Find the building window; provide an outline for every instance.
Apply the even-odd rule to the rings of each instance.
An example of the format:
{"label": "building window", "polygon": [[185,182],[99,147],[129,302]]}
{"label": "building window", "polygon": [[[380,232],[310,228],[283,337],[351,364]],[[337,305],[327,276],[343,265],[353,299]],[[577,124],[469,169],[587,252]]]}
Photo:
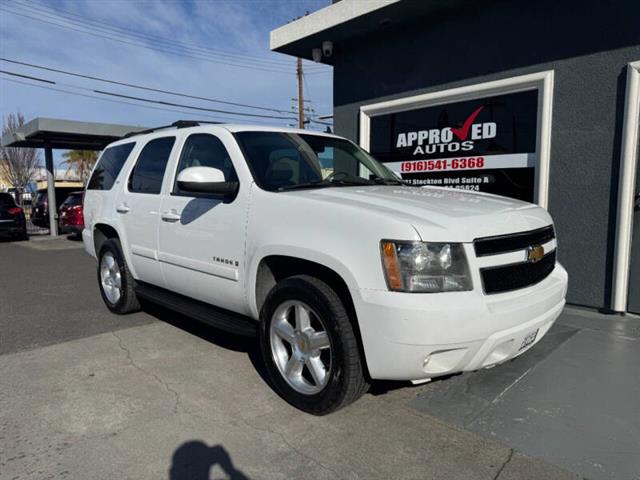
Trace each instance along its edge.
{"label": "building window", "polygon": [[493,193],[532,202],[547,207],[549,149],[553,71],[539,73],[441,91],[363,106],[360,115],[360,145],[409,182],[418,185],[430,185]]}

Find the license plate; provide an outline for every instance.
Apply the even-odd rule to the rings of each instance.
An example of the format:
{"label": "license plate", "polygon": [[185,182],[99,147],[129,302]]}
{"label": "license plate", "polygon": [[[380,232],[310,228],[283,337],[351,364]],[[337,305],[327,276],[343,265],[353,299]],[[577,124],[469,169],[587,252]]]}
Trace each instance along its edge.
{"label": "license plate", "polygon": [[535,340],[537,336],[538,330],[537,328],[535,331],[529,333],[525,336],[519,349],[519,351],[522,350],[532,344]]}

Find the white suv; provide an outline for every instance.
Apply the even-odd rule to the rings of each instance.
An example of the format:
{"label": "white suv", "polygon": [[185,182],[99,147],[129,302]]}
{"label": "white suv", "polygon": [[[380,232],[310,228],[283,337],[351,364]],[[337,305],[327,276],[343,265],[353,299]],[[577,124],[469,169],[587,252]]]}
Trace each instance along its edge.
{"label": "white suv", "polygon": [[139,309],[138,298],[148,299],[238,334],[258,335],[269,376],[280,395],[296,407],[314,414],[326,414],[352,402],[365,392],[371,379],[412,380],[415,384],[442,375],[494,366],[525,352],[547,332],[564,307],[568,273],[557,263],[555,233],[549,213],[535,205],[493,195],[440,188],[406,186],[397,176],[350,141],[337,136],[290,129],[183,122],[136,134],[113,143],[101,154],[85,194],[83,240],[87,252],[98,259],[98,280],[104,301],[111,311],[122,314]]}

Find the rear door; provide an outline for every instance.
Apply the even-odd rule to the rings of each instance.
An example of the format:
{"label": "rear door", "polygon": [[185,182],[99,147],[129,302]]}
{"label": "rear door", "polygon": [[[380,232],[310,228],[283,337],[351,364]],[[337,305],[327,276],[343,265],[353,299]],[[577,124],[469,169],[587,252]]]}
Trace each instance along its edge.
{"label": "rear door", "polygon": [[137,279],[159,286],[164,286],[161,269],[158,261],[158,227],[161,196],[166,167],[176,140],[175,136],[155,137],[143,145],[116,202],[116,211],[120,218],[125,232],[124,239],[128,247],[134,275]]}

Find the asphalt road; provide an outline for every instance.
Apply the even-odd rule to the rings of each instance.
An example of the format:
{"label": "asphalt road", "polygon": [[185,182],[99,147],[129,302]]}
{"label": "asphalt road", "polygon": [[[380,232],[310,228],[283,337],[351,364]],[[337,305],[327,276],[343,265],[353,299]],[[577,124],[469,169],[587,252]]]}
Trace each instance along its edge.
{"label": "asphalt road", "polygon": [[122,317],[111,314],[102,302],[97,286],[95,261],[83,251],[81,242],[63,237],[55,241],[34,238],[29,242],[0,242],[0,355],[62,342],[154,321],[152,317],[143,313]]}
{"label": "asphalt road", "polygon": [[350,407],[324,417],[313,417],[294,409],[276,395],[265,380],[255,340],[228,335],[170,311],[147,306],[144,312],[121,317],[111,314],[102,303],[97,287],[94,261],[73,241],[63,239],[0,244],[0,476],[0,480],[37,479],[64,479],[207,480],[211,478],[254,479],[444,479],[448,480],[569,479],[578,477],[541,460],[437,418],[409,405],[430,387],[375,383],[370,393]]}

